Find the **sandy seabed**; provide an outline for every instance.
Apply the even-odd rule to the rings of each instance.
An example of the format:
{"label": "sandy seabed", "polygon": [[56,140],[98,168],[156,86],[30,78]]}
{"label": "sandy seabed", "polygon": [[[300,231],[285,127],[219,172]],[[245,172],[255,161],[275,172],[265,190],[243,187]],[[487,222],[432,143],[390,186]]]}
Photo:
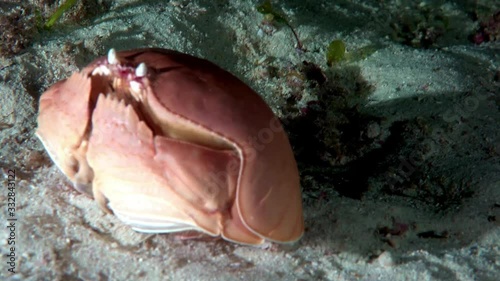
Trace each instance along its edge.
{"label": "sandy seabed", "polygon": [[[469,14],[482,8],[486,18],[500,8],[495,1],[455,1],[413,4],[405,1],[273,1],[275,9],[284,15],[296,31],[306,51],[298,50],[292,32],[286,25],[258,12],[256,1],[123,1],[90,1],[102,11],[76,22],[67,15],[49,31],[37,32],[20,52],[0,57],[0,162],[2,181],[0,220],[7,226],[1,228],[1,280],[382,280],[426,280],[495,281],[500,279],[500,140],[499,125],[500,47],[498,41],[475,45],[467,38],[479,27]],[[293,246],[275,246],[265,249],[237,245],[220,240],[179,240],[173,235],[147,235],[134,232],[111,215],[103,213],[94,201],[76,192],[48,157],[35,135],[38,100],[45,89],[113,48],[120,50],[141,47],[157,47],[173,49],[211,60],[236,75],[261,94],[279,117],[287,121],[303,179],[304,210],[306,229],[304,237]],[[296,120],[307,120],[311,105],[320,104],[325,112],[335,112],[335,106],[327,108],[318,93],[324,90],[317,75],[326,78],[330,91],[340,90],[350,97],[359,93],[364,102],[353,102],[370,121],[352,126],[355,135],[366,140],[347,150],[343,137],[335,138],[345,157],[332,153],[327,144],[329,128],[344,128],[335,123],[322,122],[312,136]],[[327,45],[334,39],[345,41],[348,59],[329,67],[326,62]],[[8,197],[16,197],[15,221],[9,221]],[[304,69],[304,61],[321,69],[311,78]],[[9,273],[9,256],[15,254],[15,274]],[[359,176],[363,181],[342,181],[345,175]],[[4,12],[15,7],[15,3],[0,2]],[[318,162],[305,157],[307,153],[320,156]],[[304,147],[321,137],[318,147]],[[338,111],[349,112],[350,100]],[[375,157],[368,157],[372,151],[382,151]],[[9,196],[9,185],[16,193]],[[14,170],[15,180],[8,180]],[[384,147],[390,141],[392,149]]]}

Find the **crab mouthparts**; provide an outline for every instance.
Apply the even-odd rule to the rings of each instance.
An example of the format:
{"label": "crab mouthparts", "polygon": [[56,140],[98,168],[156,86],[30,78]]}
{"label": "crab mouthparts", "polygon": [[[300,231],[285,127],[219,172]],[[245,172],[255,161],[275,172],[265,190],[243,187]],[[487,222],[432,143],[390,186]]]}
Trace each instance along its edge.
{"label": "crab mouthparts", "polygon": [[121,64],[119,58],[118,58],[114,49],[110,49],[108,53],[107,60],[105,63],[101,64],[94,69],[91,74],[92,75],[93,85],[97,84],[101,84],[101,88],[104,84],[107,91],[100,93],[107,94],[110,92],[114,92],[119,100],[123,100],[128,104],[133,102],[128,100],[132,97],[137,102],[143,102],[146,95],[145,91],[148,72],[148,69],[144,61],[135,67]]}
{"label": "crab mouthparts", "polygon": [[126,63],[122,63],[115,50],[111,49],[108,53],[107,59],[92,70],[90,78],[92,79],[92,95],[90,107],[94,108],[98,98],[101,94],[115,98],[131,106],[138,116],[140,121],[145,122],[148,127],[152,130],[154,136],[161,136],[191,142],[218,150],[233,150],[234,146],[211,132],[203,130],[195,125],[190,121],[177,116],[174,114],[163,114],[161,118],[157,112],[164,110],[157,107],[162,105],[157,101],[152,107],[152,99],[156,99],[158,95],[166,94],[163,92],[156,92],[150,89],[150,80],[153,79],[152,73],[158,73],[153,69],[148,69],[148,66],[143,62],[133,65]]}

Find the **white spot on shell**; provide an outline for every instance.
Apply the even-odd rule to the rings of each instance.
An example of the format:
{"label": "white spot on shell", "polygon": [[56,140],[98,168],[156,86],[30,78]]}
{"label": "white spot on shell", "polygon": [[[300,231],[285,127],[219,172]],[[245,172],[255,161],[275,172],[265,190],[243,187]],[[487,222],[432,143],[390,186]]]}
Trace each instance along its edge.
{"label": "white spot on shell", "polygon": [[135,70],[135,73],[136,77],[145,77],[147,73],[147,67],[145,63],[143,62],[144,63],[140,63]]}
{"label": "white spot on shell", "polygon": [[108,53],[107,58],[109,64],[118,64],[118,60],[115,49],[113,48],[111,48]]}

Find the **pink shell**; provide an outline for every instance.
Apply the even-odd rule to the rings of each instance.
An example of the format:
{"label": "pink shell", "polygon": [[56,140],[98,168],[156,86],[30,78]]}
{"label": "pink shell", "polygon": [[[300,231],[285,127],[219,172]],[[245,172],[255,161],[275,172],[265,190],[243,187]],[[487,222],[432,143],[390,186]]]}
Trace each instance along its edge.
{"label": "pink shell", "polygon": [[[116,53],[118,64],[113,64],[104,57],[96,60],[80,72],[48,89],[41,98],[37,133],[54,161],[79,190],[92,194],[103,207],[111,210],[123,221],[139,231],[152,232],[170,232],[188,230],[196,230],[244,244],[260,244],[267,240],[278,242],[294,242],[303,235],[303,219],[298,170],[287,136],[277,118],[259,95],[234,76],[208,61],[174,51],[162,49],[139,49]],[[147,66],[147,75],[134,75],[135,71],[142,62]]]}

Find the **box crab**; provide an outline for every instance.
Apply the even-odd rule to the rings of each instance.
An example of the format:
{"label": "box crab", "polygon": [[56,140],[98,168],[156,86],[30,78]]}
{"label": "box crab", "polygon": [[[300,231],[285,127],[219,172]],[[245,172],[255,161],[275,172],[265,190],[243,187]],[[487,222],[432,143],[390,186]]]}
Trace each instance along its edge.
{"label": "box crab", "polygon": [[148,48],[117,52],[112,48],[106,57],[99,58],[80,71],[50,87],[40,98],[37,134],[54,162],[79,191],[93,197],[103,209],[113,213],[123,222],[139,232],[159,233],[195,230],[238,243],[257,245],[270,241],[283,243],[296,241],[302,236],[304,228],[298,170],[287,136],[279,120],[258,94],[234,76],[208,61],[171,50]]}

